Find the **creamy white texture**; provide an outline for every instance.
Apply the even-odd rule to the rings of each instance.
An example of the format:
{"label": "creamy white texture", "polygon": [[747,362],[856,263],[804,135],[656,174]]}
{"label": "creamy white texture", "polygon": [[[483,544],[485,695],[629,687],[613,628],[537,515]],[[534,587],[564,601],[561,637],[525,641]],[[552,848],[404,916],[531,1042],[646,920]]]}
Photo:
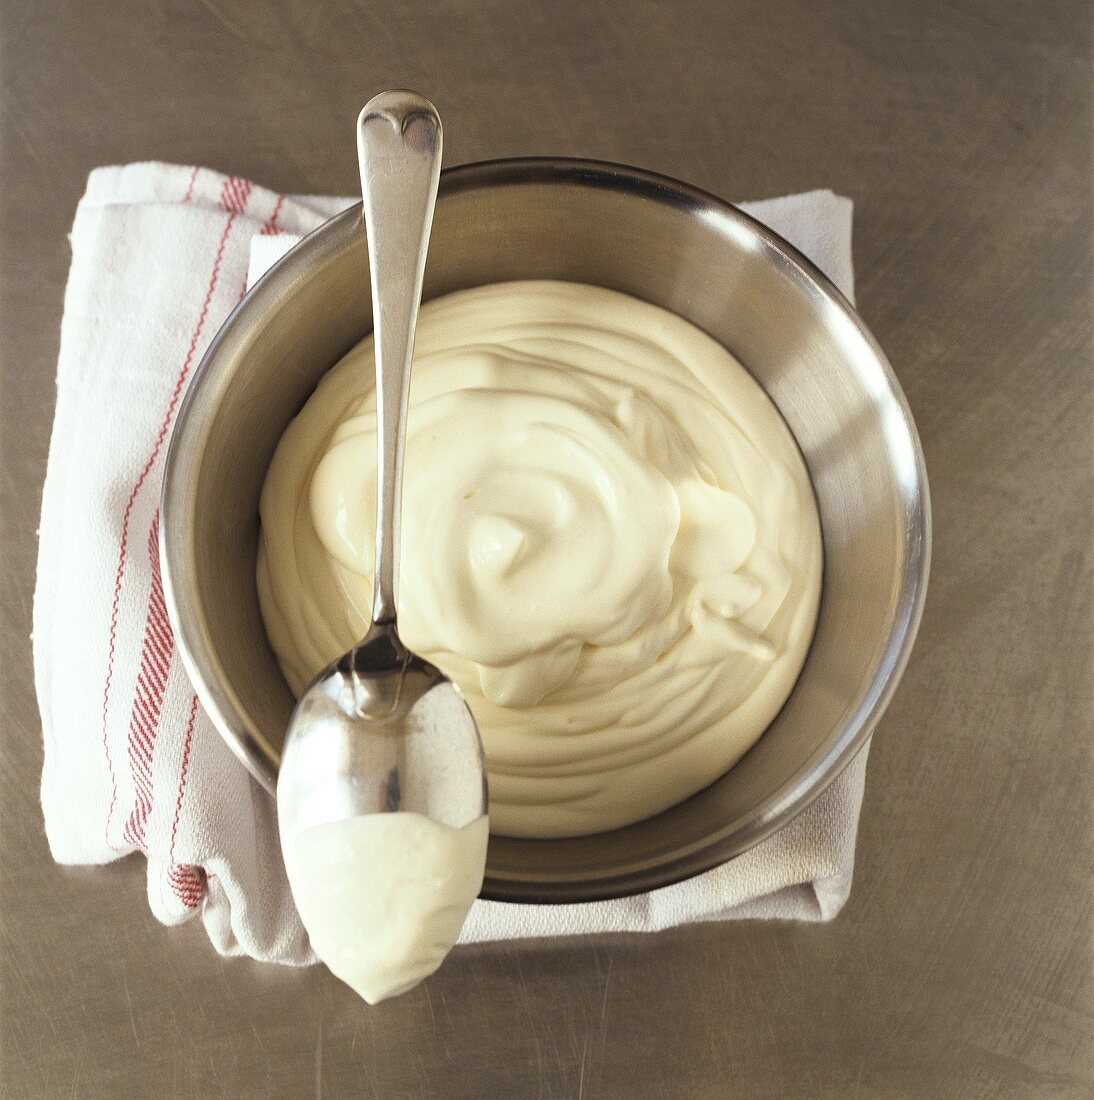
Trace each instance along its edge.
{"label": "creamy white texture", "polygon": [[[480,728],[488,761],[492,829],[508,836],[566,836],[601,831],[648,817],[710,784],[752,746],[785,701],[802,666],[815,621],[821,578],[821,540],[811,485],[792,437],[771,402],[739,363],[715,341],[674,314],[619,293],[580,284],[542,281],[495,284],[449,295],[424,305],[419,322],[407,439],[399,603],[400,631],[409,646],[442,667],[463,689]],[[330,371],[281,440],[264,486],[257,584],[269,636],[294,691],[364,634],[371,600],[376,461],[372,342],[367,338]]]}
{"label": "creamy white texture", "polygon": [[415,813],[396,812],[363,815],[306,829],[286,848],[286,865],[295,901],[316,953],[332,972],[372,1004],[407,991],[437,969],[455,943],[468,912],[482,885],[489,829],[485,816],[457,830]]}

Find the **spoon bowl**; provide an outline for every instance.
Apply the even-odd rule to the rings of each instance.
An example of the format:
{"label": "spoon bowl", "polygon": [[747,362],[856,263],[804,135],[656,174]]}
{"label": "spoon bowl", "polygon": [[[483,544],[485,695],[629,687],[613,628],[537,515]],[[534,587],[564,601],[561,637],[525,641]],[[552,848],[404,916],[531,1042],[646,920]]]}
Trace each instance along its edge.
{"label": "spoon bowl", "polygon": [[279,824],[284,845],[308,828],[364,814],[401,811],[417,813],[457,829],[487,813],[487,799],[482,748],[477,728],[460,690],[434,666],[407,650],[393,629],[375,626],[359,646],[323,672],[299,701],[285,747],[278,787]]}

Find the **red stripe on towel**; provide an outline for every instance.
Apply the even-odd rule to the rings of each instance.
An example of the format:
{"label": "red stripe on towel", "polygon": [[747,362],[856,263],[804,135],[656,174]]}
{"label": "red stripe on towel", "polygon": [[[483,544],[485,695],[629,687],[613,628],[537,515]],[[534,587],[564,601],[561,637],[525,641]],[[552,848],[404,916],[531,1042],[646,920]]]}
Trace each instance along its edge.
{"label": "red stripe on towel", "polygon": [[271,216],[260,231],[260,235],[272,235],[280,232],[277,222],[280,211],[285,199],[285,195],[279,195],[274,206]]}
{"label": "red stripe on towel", "polygon": [[128,743],[128,757],[136,794],[134,807],[124,826],[123,835],[127,842],[146,851],[146,827],[153,800],[152,757],[167,684],[174,644],[167,617],[159,563],[159,515],[157,511],[149,533],[148,548],[152,579],[135,695],[130,717]]}
{"label": "red stripe on towel", "polygon": [[238,177],[230,176],[225,179],[221,189],[219,204],[224,211],[234,214],[242,214],[245,209],[249,196],[253,186],[250,181]]}
{"label": "red stripe on towel", "polygon": [[[112,685],[116,660],[117,633],[123,583],[127,564],[130,520],[137,498],[157,460],[166,440],[174,414],[190,372],[198,344],[206,323],[211,302],[218,282],[226,244],[238,212],[229,208],[225,199],[229,181],[222,185],[221,205],[229,214],[218,243],[204,299],[187,350],[151,451],[129,495],[123,512],[118,560],[113,589],[109,627],[108,652],[102,704],[102,742],[111,782],[112,791],[104,832],[108,846],[115,847],[110,840],[110,829],[117,801],[117,775],[110,751],[108,737],[108,720]],[[248,182],[245,195],[251,191]]]}
{"label": "red stripe on towel", "polygon": [[182,199],[183,204],[189,203],[192,197],[196,180],[200,171],[200,167],[195,166],[192,171],[185,194]]}
{"label": "red stripe on towel", "polygon": [[198,700],[196,694],[192,698],[185,736],[178,789],[171,832],[168,857],[168,881],[174,893],[187,908],[197,908],[204,893],[204,883],[201,869],[191,865],[174,863],[174,852],[184,796],[187,787],[192,740],[197,716]]}

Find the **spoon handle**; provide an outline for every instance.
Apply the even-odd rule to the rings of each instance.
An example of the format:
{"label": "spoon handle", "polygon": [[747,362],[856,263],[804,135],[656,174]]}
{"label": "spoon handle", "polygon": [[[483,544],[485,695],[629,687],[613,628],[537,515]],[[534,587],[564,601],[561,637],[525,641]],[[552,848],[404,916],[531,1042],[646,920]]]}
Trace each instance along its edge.
{"label": "spoon handle", "polygon": [[413,92],[397,90],[380,93],[367,103],[358,117],[357,138],[370,271],[374,323],[378,437],[375,587],[372,617],[375,624],[395,624],[404,443],[415,332],[429,238],[438,185],[442,148],[442,129],[437,111],[427,99]]}

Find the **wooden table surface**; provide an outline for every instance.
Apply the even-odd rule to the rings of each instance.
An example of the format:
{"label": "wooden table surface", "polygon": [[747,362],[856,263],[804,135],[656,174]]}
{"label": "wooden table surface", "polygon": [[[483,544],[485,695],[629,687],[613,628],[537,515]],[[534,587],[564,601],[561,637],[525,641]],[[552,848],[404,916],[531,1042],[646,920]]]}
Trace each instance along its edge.
{"label": "wooden table surface", "polygon": [[[1094,1089],[1091,650],[1092,16],[1088,4],[1001,0],[877,0],[873,3],[463,0],[444,2],[4,2],[0,34],[0,347],[2,354],[3,723],[0,727],[1,1093],[6,1097],[890,1097],[1089,1096]],[[207,164],[289,192],[354,192],[353,117],[371,93],[402,84],[430,94],[446,121],[446,163],[540,152],[633,162],[739,200],[826,186],[854,198],[858,306],[894,363],[920,428],[931,478],[936,533],[932,584],[919,641],[903,684],[873,742],[852,899],[832,925],[711,924],[657,934],[463,948],[421,989],[372,1011],[319,968],[298,972],[215,956],[199,923],[167,930],[148,913],[140,858],[99,869],[58,869],[48,858],[37,798],[42,753],[28,646],[36,540],[72,214],[92,166],[145,159]]]}

